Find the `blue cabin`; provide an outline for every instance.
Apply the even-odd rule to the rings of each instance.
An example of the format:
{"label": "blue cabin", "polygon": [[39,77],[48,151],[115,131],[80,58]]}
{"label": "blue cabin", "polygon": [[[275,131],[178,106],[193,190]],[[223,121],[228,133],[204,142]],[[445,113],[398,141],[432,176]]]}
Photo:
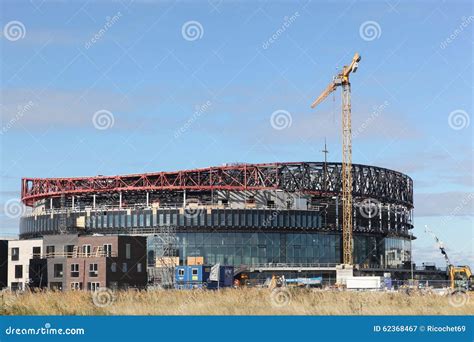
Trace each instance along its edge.
{"label": "blue cabin", "polygon": [[180,289],[186,289],[201,288],[205,287],[210,275],[211,270],[211,266],[201,265],[195,265],[191,266],[177,266],[175,269],[175,288]]}
{"label": "blue cabin", "polygon": [[219,273],[219,281],[213,281],[209,280],[212,266],[208,265],[195,265],[191,266],[177,266],[175,269],[175,289],[189,289],[202,288],[215,289],[225,287],[232,287],[234,278],[233,275],[233,266],[220,266]]}

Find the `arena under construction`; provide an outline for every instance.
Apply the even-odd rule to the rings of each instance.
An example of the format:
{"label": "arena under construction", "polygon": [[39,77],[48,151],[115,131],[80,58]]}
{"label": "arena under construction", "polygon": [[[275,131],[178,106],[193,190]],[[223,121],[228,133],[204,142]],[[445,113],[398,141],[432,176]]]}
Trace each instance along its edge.
{"label": "arena under construction", "polygon": [[[246,273],[251,278],[264,278],[276,272],[289,275],[322,276],[333,280],[336,265],[342,262],[341,164],[329,162],[293,162],[295,163],[235,164],[191,170],[114,176],[101,176],[82,178],[23,178],[22,183],[22,201],[31,208],[20,220],[20,239],[27,239],[66,233],[140,235],[148,236],[148,265],[154,267],[158,257],[176,258],[182,266],[192,257],[201,258],[205,264],[233,265],[237,273]],[[354,263],[359,272],[374,274],[390,272],[399,279],[410,278],[413,204],[413,186],[411,178],[399,172],[373,166],[352,164],[353,181]]]}

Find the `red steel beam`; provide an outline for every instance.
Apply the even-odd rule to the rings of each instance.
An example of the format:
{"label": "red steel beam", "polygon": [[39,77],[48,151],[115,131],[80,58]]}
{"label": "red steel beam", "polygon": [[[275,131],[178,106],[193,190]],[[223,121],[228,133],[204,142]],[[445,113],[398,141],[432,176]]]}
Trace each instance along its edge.
{"label": "red steel beam", "polygon": [[[329,188],[322,188],[324,176],[324,163],[316,163],[294,162],[292,163],[244,164],[171,172],[165,172],[125,175],[119,176],[105,176],[70,178],[23,178],[21,193],[23,203],[31,206],[35,201],[50,197],[57,197],[63,195],[74,195],[127,191],[149,191],[194,190],[206,191],[217,190],[244,191],[279,189],[287,191],[299,191],[310,194],[321,195],[340,194],[341,163],[328,163],[329,169],[328,174],[331,180]],[[413,205],[413,183],[409,177],[396,171],[370,166],[353,164],[354,180],[353,192],[355,196],[376,198],[395,203],[399,202],[411,206]]]}
{"label": "red steel beam", "polygon": [[215,167],[173,172],[165,172],[116,176],[104,176],[69,178],[23,178],[21,194],[23,203],[30,206],[36,201],[44,198],[60,196],[62,194],[70,195],[120,191],[148,191],[171,190],[231,190],[236,191],[278,189],[278,168],[283,165],[299,163],[271,163],[269,164],[249,164]]}

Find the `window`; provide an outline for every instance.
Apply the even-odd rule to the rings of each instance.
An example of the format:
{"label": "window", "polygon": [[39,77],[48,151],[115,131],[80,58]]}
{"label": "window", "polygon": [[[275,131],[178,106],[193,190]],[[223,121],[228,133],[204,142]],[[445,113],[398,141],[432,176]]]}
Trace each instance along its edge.
{"label": "window", "polygon": [[128,271],[128,267],[127,263],[123,263],[122,266],[122,272],[127,272]]}
{"label": "window", "polygon": [[198,275],[198,269],[197,268],[193,268],[192,271],[192,275]]}
{"label": "window", "polygon": [[63,275],[63,264],[54,264],[54,269],[53,267],[54,272],[54,276],[55,278],[62,277]]}
{"label": "window", "polygon": [[76,246],[72,245],[65,245],[64,248],[64,252],[65,256],[69,258],[73,257],[74,251],[74,247]]}
{"label": "window", "polygon": [[139,263],[137,265],[137,272],[142,272],[142,265],[143,264]]}
{"label": "window", "polygon": [[126,244],[126,259],[130,259],[131,257],[131,246],[130,244]]}
{"label": "window", "polygon": [[18,247],[16,248],[12,248],[11,251],[11,260],[14,261],[18,261],[19,259],[19,249]]}
{"label": "window", "polygon": [[72,282],[71,285],[71,290],[81,290],[82,288],[82,283],[80,282]]}
{"label": "window", "polygon": [[103,247],[104,256],[109,257],[113,256],[112,255],[112,245],[110,244],[104,244]]}
{"label": "window", "polygon": [[92,277],[97,277],[98,275],[98,264],[89,264],[89,276]]}
{"label": "window", "polygon": [[15,268],[15,278],[22,278],[23,276],[23,265],[16,265]]}
{"label": "window", "polygon": [[55,253],[55,246],[46,246],[46,257],[49,258],[53,258]]}
{"label": "window", "polygon": [[91,245],[83,245],[82,248],[82,252],[85,257],[87,257],[91,256]]}
{"label": "window", "polygon": [[62,282],[50,282],[49,288],[52,290],[55,290],[62,291],[63,287],[63,286]]}
{"label": "window", "polygon": [[88,290],[93,291],[95,291],[99,289],[100,287],[100,283],[98,282],[88,282]]}
{"label": "window", "polygon": [[33,257],[34,259],[41,258],[41,247],[33,247],[32,250]]}
{"label": "window", "polygon": [[79,277],[79,264],[71,264],[71,277]]}
{"label": "window", "polygon": [[179,269],[178,272],[179,277],[180,276],[184,276],[184,272],[185,274],[184,269]]}
{"label": "window", "polygon": [[11,285],[11,290],[14,291],[21,291],[22,289],[22,283],[20,282],[12,282]]}
{"label": "window", "polygon": [[111,264],[111,270],[112,272],[116,272],[117,270],[117,265],[115,262]]}

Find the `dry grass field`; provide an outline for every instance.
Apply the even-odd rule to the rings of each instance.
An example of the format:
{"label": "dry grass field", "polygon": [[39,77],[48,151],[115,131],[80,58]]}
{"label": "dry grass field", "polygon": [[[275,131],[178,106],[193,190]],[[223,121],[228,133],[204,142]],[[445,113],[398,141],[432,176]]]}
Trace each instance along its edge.
{"label": "dry grass field", "polygon": [[106,291],[93,294],[86,292],[29,292],[18,295],[6,292],[1,294],[0,315],[470,315],[474,314],[474,295],[453,300],[448,296],[441,296],[437,294],[413,294],[374,292],[337,292],[294,289],[283,293],[271,293],[268,289],[246,288],[242,289],[229,289],[217,291],[205,291],[201,290],[181,291],[176,290],[140,292],[133,291],[117,292]]}

